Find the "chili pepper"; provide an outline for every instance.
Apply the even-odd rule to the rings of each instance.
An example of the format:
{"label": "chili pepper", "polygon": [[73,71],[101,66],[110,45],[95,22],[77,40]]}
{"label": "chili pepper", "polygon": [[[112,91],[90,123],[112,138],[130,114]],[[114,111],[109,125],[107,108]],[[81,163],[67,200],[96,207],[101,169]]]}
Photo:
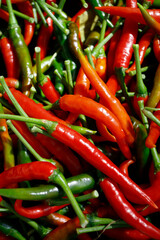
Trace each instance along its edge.
{"label": "chili pepper", "polygon": [[[105,6],[103,7],[96,7],[96,9],[100,10],[112,15],[116,15],[124,18],[128,18],[134,22],[143,24],[147,24],[146,23],[140,11],[140,9],[136,8],[133,9],[132,7],[128,7],[110,6]],[[160,13],[159,9],[148,9],[147,12],[155,19],[159,22],[160,18]]]}
{"label": "chili pepper", "polygon": [[160,200],[156,201],[156,203],[158,207],[158,209],[156,210],[151,207],[143,205],[138,205],[135,207],[138,212],[139,210],[139,213],[143,216],[147,216],[153,213],[158,212],[159,212],[160,204]]}
{"label": "chili pepper", "polygon": [[105,140],[106,141],[117,142],[115,136],[112,135],[107,129],[105,125],[106,124],[104,124],[100,121],[96,121],[96,125],[98,130],[102,137],[104,137],[103,142]]}
{"label": "chili pepper", "polygon": [[20,84],[19,80],[18,80],[14,78],[7,77],[6,79],[5,77],[5,82],[7,83],[8,87],[19,88],[20,88]]}
{"label": "chili pepper", "polygon": [[52,103],[53,103],[57,100],[58,100],[60,96],[58,92],[56,90],[50,78],[48,77],[50,76],[46,76],[42,73],[41,69],[41,65],[40,58],[41,48],[37,47],[35,48],[36,56],[37,73],[37,81],[39,86],[42,90],[47,99]]}
{"label": "chili pepper", "polygon": [[127,228],[123,227],[124,228],[117,228],[105,230],[103,233],[106,237],[111,237],[113,239],[130,240],[149,240],[150,238],[151,237],[147,236],[139,231],[135,229],[131,228]]}
{"label": "chili pepper", "polygon": [[12,240],[15,239],[11,237],[4,234],[5,233],[0,232],[0,236],[1,240]]}
{"label": "chili pepper", "polygon": [[[0,126],[3,126],[5,130],[4,131],[0,131],[0,137],[3,145],[3,149],[4,165],[4,170],[6,170],[15,165],[15,159],[13,151],[13,147],[12,140],[10,136],[8,131],[8,127],[5,119],[0,119]],[[0,103],[0,113],[4,113],[2,105]]]}
{"label": "chili pepper", "polygon": [[153,88],[152,86],[151,92],[149,96],[148,100],[146,104],[147,107],[152,107],[152,108],[156,107],[156,106],[158,103],[160,99],[159,93],[160,93],[159,91],[160,87],[159,81],[160,71],[160,64],[159,64],[156,70],[153,83]]}
{"label": "chili pepper", "polygon": [[2,36],[0,40],[1,52],[4,60],[7,73],[7,77],[18,79],[20,71],[19,64],[15,51],[14,47],[11,41],[7,37],[3,36]]}
{"label": "chili pepper", "polygon": [[[27,188],[4,189],[0,189],[0,191],[1,195],[10,198],[15,199],[39,201],[45,200],[50,198],[55,199],[65,196],[65,192],[59,187],[54,185],[42,185],[42,186]],[[95,184],[95,179],[90,175],[86,173],[82,174],[67,178],[67,183],[73,193],[74,194],[78,194],[82,193],[87,190],[90,189],[94,188]]]}
{"label": "chili pepper", "polygon": [[160,40],[158,35],[156,34],[153,40],[153,48],[154,54],[156,58],[158,61],[159,63],[160,61],[160,56],[159,58],[160,48]]}
{"label": "chili pepper", "polygon": [[148,99],[148,95],[147,88],[144,83],[142,77],[140,69],[141,65],[140,67],[139,50],[139,45],[137,44],[133,44],[134,53],[136,65],[136,85],[135,94],[133,98],[133,103],[134,109],[138,116],[140,116],[140,111],[138,103],[138,101],[142,100],[144,101],[144,105],[145,105]]}
{"label": "chili pepper", "polygon": [[96,60],[95,69],[97,73],[104,82],[106,82],[106,79],[107,75],[106,77],[107,69],[107,60],[106,55],[104,49],[102,49],[101,52]]}
{"label": "chili pepper", "polygon": [[100,183],[100,185],[107,199],[111,205],[120,217],[127,223],[134,228],[135,228],[145,234],[152,238],[159,239],[160,239],[160,230],[153,225],[140,215],[134,208],[126,199],[116,183],[112,180],[108,178],[104,178]]}
{"label": "chili pepper", "polygon": [[[52,164],[48,162],[33,162],[31,163],[21,164],[9,169],[4,172],[3,171],[0,175],[0,185],[2,189],[4,187],[11,183],[17,183],[22,181],[38,179],[40,180],[44,180],[52,182],[54,182],[62,187],[69,199],[75,211],[80,219],[81,224],[84,228],[88,222],[83,214],[80,209],[69,187],[68,186],[66,181],[62,173]],[[4,183],[4,179],[5,177],[5,181]]]}
{"label": "chili pepper", "polygon": [[15,211],[22,216],[32,219],[41,218],[39,217],[47,216],[52,213],[53,213],[66,206],[66,204],[59,206],[48,206],[44,204],[40,204],[36,206],[24,208],[22,205],[22,200],[16,200],[14,206]]}
{"label": "chili pepper", "polygon": [[52,138],[50,138],[46,136],[41,134],[37,134],[36,137],[48,151],[52,153],[55,157],[57,159],[64,164],[72,175],[77,175],[83,172],[83,170],[81,164],[79,160],[69,148],[62,143]]}
{"label": "chili pepper", "polygon": [[57,226],[61,225],[70,220],[70,218],[64,215],[60,214],[56,212],[56,213],[49,214],[46,219],[49,223]]}
{"label": "chili pepper", "polygon": [[[90,65],[83,54],[79,45],[76,31],[75,27],[76,28],[74,24],[70,24],[70,45],[75,54],[78,58],[85,73],[89,79],[92,85],[96,91],[99,95],[104,105],[107,107],[116,115],[120,122],[126,134],[128,144],[132,144],[134,140],[134,133],[132,125],[130,119],[128,115],[118,100],[115,96],[111,94],[108,88],[105,83],[101,79],[96,72]],[[121,118],[121,117],[123,116],[123,122]],[[120,115],[119,113],[120,110]]]}
{"label": "chili pepper", "polygon": [[160,26],[159,22],[158,22],[151,16],[150,15],[147,11],[142,5],[138,3],[139,4],[137,4],[142,14],[144,19],[145,19],[147,25],[153,29],[158,35],[160,32]]}
{"label": "chili pepper", "polygon": [[114,74],[112,75],[111,75],[106,84],[106,85],[108,88],[111,94],[115,95],[116,93],[120,88],[117,78],[115,74]]}
{"label": "chili pepper", "polygon": [[0,18],[6,21],[7,23],[9,20],[9,13],[6,11],[0,8]]}
{"label": "chili pepper", "polygon": [[30,54],[27,46],[24,41],[23,35],[21,33],[21,29],[14,15],[12,7],[10,0],[6,0],[9,13],[8,31],[10,38],[11,39],[17,55],[19,61],[22,77],[22,89],[23,93],[29,96],[30,92],[31,82],[30,76],[32,73],[32,64]]}
{"label": "chili pepper", "polygon": [[[152,148],[156,146],[157,141],[160,135],[160,127],[153,121],[151,121],[149,128],[149,132],[147,137],[145,143],[148,148]],[[158,110],[159,111],[155,111],[154,114],[155,117],[160,120],[160,111]],[[157,106],[157,109],[160,108],[160,101]]]}
{"label": "chili pepper", "polygon": [[[39,33],[36,46],[40,47],[41,48],[40,57],[41,61],[46,56],[49,45],[49,42],[53,33],[53,21],[49,16],[46,20],[46,21],[48,25],[48,27],[47,27],[44,25],[42,25],[40,30]],[[35,55],[33,57],[35,60]]]}
{"label": "chili pepper", "polygon": [[19,120],[36,124],[43,126],[51,136],[64,143],[75,151],[79,154],[88,162],[99,170],[101,171],[109,177],[113,178],[118,184],[123,186],[124,184],[126,189],[128,189],[128,193],[131,192],[136,195],[136,199],[142,199],[149,204],[154,206],[156,207],[150,198],[145,194],[143,192],[132,180],[123,174],[121,172],[117,166],[107,157],[95,146],[87,139],[77,132],[66,126],[62,124],[55,122],[51,122],[46,120],[36,119],[6,114],[5,115],[1,114],[0,117],[3,118]]}
{"label": "chili pepper", "polygon": [[[75,112],[73,113],[83,114],[101,122],[106,125],[109,130],[114,135],[121,150],[126,157],[129,158],[131,157],[131,154],[127,144],[125,140],[125,136],[123,131],[118,121],[114,115],[106,108],[102,105],[88,98],[83,97],[78,95],[66,95],[62,97],[61,97],[59,101],[59,105],[62,110],[66,111]],[[120,136],[117,135],[121,134],[120,135]]]}
{"label": "chili pepper", "polygon": [[[140,63],[141,65],[143,61],[145,56],[146,51],[149,46],[151,42],[154,37],[155,34],[153,30],[149,28],[143,35],[139,41],[139,55]],[[135,60],[134,62],[131,66],[131,67],[126,70],[126,73],[129,74],[129,72],[134,70],[136,69],[136,65]]]}
{"label": "chili pepper", "polygon": [[125,173],[126,175],[130,175],[128,173],[128,168],[131,164],[135,163],[135,161],[131,159],[130,160],[126,160],[124,161],[120,164],[120,168],[124,174]]}

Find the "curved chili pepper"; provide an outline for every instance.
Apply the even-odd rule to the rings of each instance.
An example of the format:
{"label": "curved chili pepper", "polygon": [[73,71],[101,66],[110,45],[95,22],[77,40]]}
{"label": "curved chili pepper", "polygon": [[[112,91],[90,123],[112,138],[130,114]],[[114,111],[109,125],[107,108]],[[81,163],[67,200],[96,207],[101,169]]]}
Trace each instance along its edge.
{"label": "curved chili pepper", "polygon": [[[160,127],[153,121],[151,121],[149,128],[149,132],[147,137],[145,143],[148,148],[152,148],[156,146],[157,141],[160,135]],[[154,116],[160,120],[160,111],[158,110],[154,112]],[[157,108],[160,108],[160,101],[157,106]]]}
{"label": "curved chili pepper", "polygon": [[82,167],[79,160],[72,152],[69,148],[62,143],[52,138],[50,138],[46,136],[41,134],[37,134],[36,137],[48,151],[52,153],[53,155],[57,159],[64,164],[72,175],[78,175],[82,173],[83,171]]}
{"label": "curved chili pepper", "polygon": [[65,111],[69,111],[74,113],[83,114],[101,122],[106,125],[109,130],[114,135],[121,150],[126,157],[129,158],[131,157],[131,154],[125,139],[125,135],[119,123],[117,118],[106,108],[102,105],[98,103],[93,100],[77,95],[66,95],[62,97],[61,97],[59,101],[59,105],[61,109]]}
{"label": "curved chili pepper", "polygon": [[56,213],[52,213],[47,216],[46,220],[51,224],[55,226],[57,226],[61,225],[70,220],[70,218],[64,215],[60,214],[57,212]]}
{"label": "curved chili pepper", "polygon": [[104,178],[100,183],[100,185],[106,197],[110,204],[121,218],[122,219],[127,223],[134,228],[135,228],[148,236],[152,237],[150,238],[160,239],[160,230],[153,225],[140,215],[134,208],[125,198],[123,194],[116,183],[112,180],[108,178]]}
{"label": "curved chili pepper", "polygon": [[76,31],[76,27],[73,22],[71,25],[70,23],[70,37],[69,39],[71,48],[79,60],[84,71],[91,83],[91,84],[99,95],[104,105],[107,107],[116,115],[120,122],[126,134],[127,142],[131,145],[134,141],[134,133],[132,124],[128,115],[123,107],[116,97],[113,95],[111,93],[106,85],[96,72],[91,66],[83,54],[81,50],[80,45],[78,41],[78,36]]}
{"label": "curved chili pepper", "polygon": [[154,54],[156,58],[158,61],[159,63],[160,61],[160,39],[158,35],[155,35],[154,39],[153,40],[153,48]]}
{"label": "curved chili pepper", "polygon": [[19,61],[22,77],[22,89],[23,93],[29,96],[30,93],[31,83],[30,75],[32,74],[32,64],[30,55],[29,50],[27,46],[24,41],[23,35],[22,35],[20,26],[19,26],[17,21],[14,15],[12,7],[10,0],[6,0],[8,8],[9,14],[8,31],[10,38],[11,39],[17,55]]}
{"label": "curved chili pepper", "polygon": [[147,25],[153,29],[158,34],[160,34],[160,23],[158,22],[151,16],[150,15],[147,11],[142,5],[138,3],[139,4],[137,4],[142,14],[144,19],[145,19]]}
{"label": "curved chili pepper", "polygon": [[12,43],[8,38],[3,36],[0,40],[0,42],[1,52],[4,60],[7,73],[7,77],[18,79],[19,77],[20,69],[18,60],[16,54],[15,50]]}
{"label": "curved chili pepper", "polygon": [[[32,40],[32,39],[34,35],[35,27],[35,23],[30,23],[29,21],[25,20],[24,21],[24,40],[27,46],[29,45]],[[17,3],[17,6],[19,10],[23,13],[29,15],[27,16],[33,17],[33,11],[31,3],[29,1],[25,1],[23,2]]]}
{"label": "curved chili pepper", "polygon": [[120,240],[118,239],[125,240],[149,240],[150,238],[150,237],[146,235],[135,229],[131,228],[126,228],[122,227],[124,228],[117,228],[105,230],[103,233],[105,236],[110,237],[113,239],[115,239]]}
{"label": "curved chili pepper", "polygon": [[22,216],[32,219],[41,218],[39,217],[47,216],[52,213],[53,213],[66,206],[68,204],[66,204],[59,206],[50,206],[42,204],[37,205],[39,206],[28,207],[26,208],[22,206],[22,200],[18,200],[18,198],[15,202],[14,207],[15,211]]}
{"label": "curved chili pepper", "polygon": [[107,129],[105,125],[106,124],[104,124],[100,121],[96,121],[96,125],[98,130],[102,137],[103,136],[104,137],[103,142],[105,140],[106,141],[117,142],[115,136],[112,135]]}
{"label": "curved chili pepper", "polygon": [[[108,6],[104,7],[96,7],[96,9],[103,11],[112,15],[115,15],[132,20],[133,22],[140,23],[145,25],[146,23],[141,13],[140,9],[136,8],[133,9],[132,7],[127,7],[111,6]],[[147,12],[155,19],[159,22],[160,20],[160,10],[158,9],[148,9]]]}
{"label": "curved chili pepper", "polygon": [[60,98],[60,95],[56,90],[50,78],[48,77],[50,76],[46,76],[42,73],[41,69],[41,65],[40,58],[41,48],[37,47],[35,49],[36,54],[36,58],[37,74],[37,81],[38,85],[42,90],[47,99],[52,103],[53,103]]}
{"label": "curved chili pepper", "polygon": [[0,174],[0,186],[1,188],[5,187],[11,183],[17,183],[23,181],[28,181],[36,179],[39,180],[44,180],[52,182],[54,182],[62,187],[69,199],[75,211],[80,219],[79,220],[81,225],[85,227],[85,226],[88,222],[83,214],[80,209],[78,204],[73,195],[69,187],[68,186],[66,181],[63,175],[52,163],[46,162],[30,162],[32,163],[21,164],[11,168],[5,171]]}
{"label": "curved chili pepper", "polygon": [[130,160],[126,160],[124,161],[120,164],[120,168],[124,174],[125,173],[126,175],[130,175],[128,173],[128,168],[131,164],[135,163],[135,161],[131,159]]}

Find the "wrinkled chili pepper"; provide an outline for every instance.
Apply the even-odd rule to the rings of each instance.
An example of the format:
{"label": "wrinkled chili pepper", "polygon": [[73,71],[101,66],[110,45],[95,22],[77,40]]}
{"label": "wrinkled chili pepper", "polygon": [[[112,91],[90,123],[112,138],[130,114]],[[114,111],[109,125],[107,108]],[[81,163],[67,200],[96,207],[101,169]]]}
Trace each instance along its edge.
{"label": "wrinkled chili pepper", "polygon": [[[74,53],[77,57],[78,58],[85,73],[89,79],[92,85],[101,98],[103,104],[107,107],[116,115],[120,122],[126,134],[127,140],[129,144],[132,144],[134,140],[134,133],[132,125],[128,115],[116,97],[111,94],[108,88],[101,78],[98,75],[88,62],[81,50],[80,45],[78,41],[78,36],[76,31],[76,27],[73,22],[73,24],[70,24],[70,39],[69,37],[70,42],[70,46]],[[121,118],[121,117],[123,116],[123,122]],[[120,110],[120,115],[119,113]]]}
{"label": "wrinkled chili pepper", "polygon": [[[146,23],[139,9],[138,8],[132,9],[132,7],[127,7],[111,6],[108,6],[104,7],[96,7],[96,9],[103,11],[112,15],[116,15],[124,18],[128,18],[134,22],[143,24],[147,24]],[[160,10],[158,9],[148,9],[147,12],[155,19],[159,22],[160,18]]]}
{"label": "wrinkled chili pepper", "polygon": [[18,79],[20,71],[19,64],[14,47],[11,41],[7,37],[3,36],[2,36],[0,40],[0,42],[1,52],[4,60],[7,73],[7,77]]}
{"label": "wrinkled chili pepper", "polygon": [[[66,126],[62,124],[55,122],[48,122],[47,120],[35,119],[13,115],[9,115],[5,114],[5,117],[12,119],[30,122],[33,123],[43,126],[48,132],[50,134],[58,140],[64,143],[75,151],[82,156],[85,160],[98,169],[108,176],[115,180],[118,184],[123,186],[124,184],[126,189],[128,189],[128,193],[131,192],[136,195],[136,199],[142,199],[149,204],[156,207],[152,200],[145,194],[143,193],[142,189],[137,186],[133,181],[119,171],[119,168],[107,157],[95,146],[87,139],[77,132]],[[4,119],[4,114],[1,114],[0,117]]]}
{"label": "wrinkled chili pepper", "polygon": [[11,39],[17,55],[19,61],[22,77],[22,90],[25,95],[29,96],[30,93],[31,83],[30,75],[32,74],[32,64],[30,55],[29,50],[27,46],[24,41],[23,35],[22,35],[20,26],[19,26],[17,21],[13,12],[12,5],[10,1],[11,0],[6,0],[7,3],[9,14],[8,31],[10,38]]}
{"label": "wrinkled chili pepper", "polygon": [[151,238],[160,239],[160,230],[153,225],[140,215],[134,208],[125,198],[123,194],[116,183],[112,180],[108,178],[104,178],[100,183],[100,185],[107,199],[111,205],[117,213],[123,220],[134,228],[151,237]]}
{"label": "wrinkled chili pepper", "polygon": [[[80,114],[84,114],[85,115],[93,118],[96,120],[103,122],[111,132],[116,138],[117,142],[118,143],[121,150],[126,157],[129,158],[131,157],[131,154],[127,144],[125,140],[125,136],[122,129],[118,123],[118,119],[116,119],[112,113],[100,104],[88,98],[83,97],[78,95],[66,95],[62,97],[61,97],[59,101],[59,105],[61,109],[65,111],[69,111]],[[120,133],[120,136],[116,135]],[[94,109],[94,113],[93,111],[92,109]]]}

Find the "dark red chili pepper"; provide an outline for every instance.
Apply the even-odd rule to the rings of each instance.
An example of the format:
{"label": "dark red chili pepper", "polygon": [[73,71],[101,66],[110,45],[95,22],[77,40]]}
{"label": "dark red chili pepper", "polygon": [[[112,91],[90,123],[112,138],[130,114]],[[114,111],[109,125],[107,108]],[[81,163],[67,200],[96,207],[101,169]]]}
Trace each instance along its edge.
{"label": "dark red chili pepper", "polygon": [[60,214],[57,212],[56,213],[52,213],[48,215],[46,221],[55,226],[59,226],[70,220],[70,218],[64,215]]}
{"label": "dark red chili pepper", "polygon": [[[32,39],[34,35],[35,27],[35,23],[30,23],[29,21],[25,20],[24,21],[24,40],[27,46],[29,45],[32,40]],[[18,9],[23,13],[29,15],[27,16],[33,17],[33,9],[31,4],[30,1],[23,1],[25,2],[21,2],[17,4]]]}
{"label": "dark red chili pepper", "polygon": [[158,35],[155,35],[154,39],[153,40],[153,51],[155,56],[159,63],[160,61],[160,39]]}
{"label": "dark red chili pepper", "polygon": [[96,72],[91,66],[85,57],[81,50],[80,44],[78,40],[78,35],[76,27],[74,23],[70,23],[70,35],[69,39],[71,48],[79,60],[83,69],[85,73],[89,79],[91,84],[99,95],[104,105],[110,109],[117,117],[119,120],[126,135],[127,141],[131,145],[134,141],[134,133],[132,124],[128,114],[122,106],[118,99],[113,95],[111,93],[106,85]]}
{"label": "dark red chili pepper", "polygon": [[0,40],[0,42],[1,52],[4,60],[7,73],[7,77],[9,77],[17,79],[19,78],[20,69],[18,60],[16,54],[15,50],[12,43],[8,38],[3,36]]}
{"label": "dark red chili pepper", "polygon": [[155,202],[157,203],[156,204],[158,208],[156,209],[153,208],[149,206],[143,205],[136,205],[135,208],[142,216],[147,216],[153,213],[158,212],[159,212],[160,208],[160,200],[159,200]]}
{"label": "dark red chili pepper", "polygon": [[[145,143],[148,148],[152,148],[156,146],[157,141],[160,135],[160,127],[153,121],[151,121],[149,128],[149,132],[147,137]],[[160,120],[160,110],[158,110],[154,112],[154,116]],[[157,108],[160,108],[160,101],[157,106]]]}
{"label": "dark red chili pepper", "polygon": [[9,20],[9,13],[6,11],[0,8],[0,18],[6,21],[7,23]]}
{"label": "dark red chili pepper", "polygon": [[74,113],[83,114],[101,122],[106,125],[110,132],[114,135],[121,150],[126,157],[130,159],[131,155],[126,139],[124,132],[118,120],[109,110],[99,103],[98,103],[91,99],[77,95],[64,95],[64,96],[60,98],[59,103],[60,108],[65,111],[69,111]]}
{"label": "dark red chili pepper", "polygon": [[83,170],[79,160],[69,148],[62,143],[56,140],[57,139],[50,138],[46,136],[41,134],[37,134],[36,137],[47,150],[53,154],[53,156],[65,165],[69,171],[72,175],[78,175],[83,172]]}
{"label": "dark red chili pepper", "polygon": [[150,238],[160,239],[160,230],[153,225],[153,224],[149,222],[139,214],[129,202],[128,202],[116,183],[112,180],[108,178],[104,178],[100,183],[100,185],[106,197],[110,204],[121,218],[122,219],[127,223],[134,228],[135,228],[148,236],[152,237]]}
{"label": "dark red chili pepper", "polygon": [[22,204],[23,200],[18,200],[18,198],[15,202],[14,207],[15,211],[21,215],[22,216],[32,219],[40,218],[41,217],[48,216],[50,214],[55,212],[68,205],[69,204],[65,204],[60,206],[49,206],[44,204],[40,204],[36,206],[30,207],[26,207],[28,208],[23,207]]}
{"label": "dark red chili pepper", "polygon": [[131,228],[126,228],[122,227],[121,229],[121,227],[119,228],[109,229],[104,231],[103,233],[105,236],[110,238],[120,240],[118,239],[125,240],[149,240],[150,238],[150,237],[146,235],[135,229]]}
{"label": "dark red chili pepper", "polygon": [[[97,7],[97,9],[103,11],[112,15],[115,15],[132,20],[132,21],[137,23],[146,24],[146,23],[141,13],[140,9],[136,8],[133,9],[132,7],[127,7],[111,6],[108,6],[104,7]],[[155,19],[159,22],[160,20],[160,10],[158,9],[148,9],[147,12]]]}

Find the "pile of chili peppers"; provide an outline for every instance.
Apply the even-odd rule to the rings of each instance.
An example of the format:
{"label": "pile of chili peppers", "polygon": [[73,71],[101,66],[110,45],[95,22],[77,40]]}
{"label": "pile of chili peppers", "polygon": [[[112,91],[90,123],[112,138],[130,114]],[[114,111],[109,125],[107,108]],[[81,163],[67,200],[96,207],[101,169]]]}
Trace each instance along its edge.
{"label": "pile of chili peppers", "polygon": [[0,239],[36,240],[41,239],[47,240],[92,239],[104,239],[135,240],[160,239],[160,107],[160,0],[154,0],[67,0],[2,0],[0,6],[0,157]]}

